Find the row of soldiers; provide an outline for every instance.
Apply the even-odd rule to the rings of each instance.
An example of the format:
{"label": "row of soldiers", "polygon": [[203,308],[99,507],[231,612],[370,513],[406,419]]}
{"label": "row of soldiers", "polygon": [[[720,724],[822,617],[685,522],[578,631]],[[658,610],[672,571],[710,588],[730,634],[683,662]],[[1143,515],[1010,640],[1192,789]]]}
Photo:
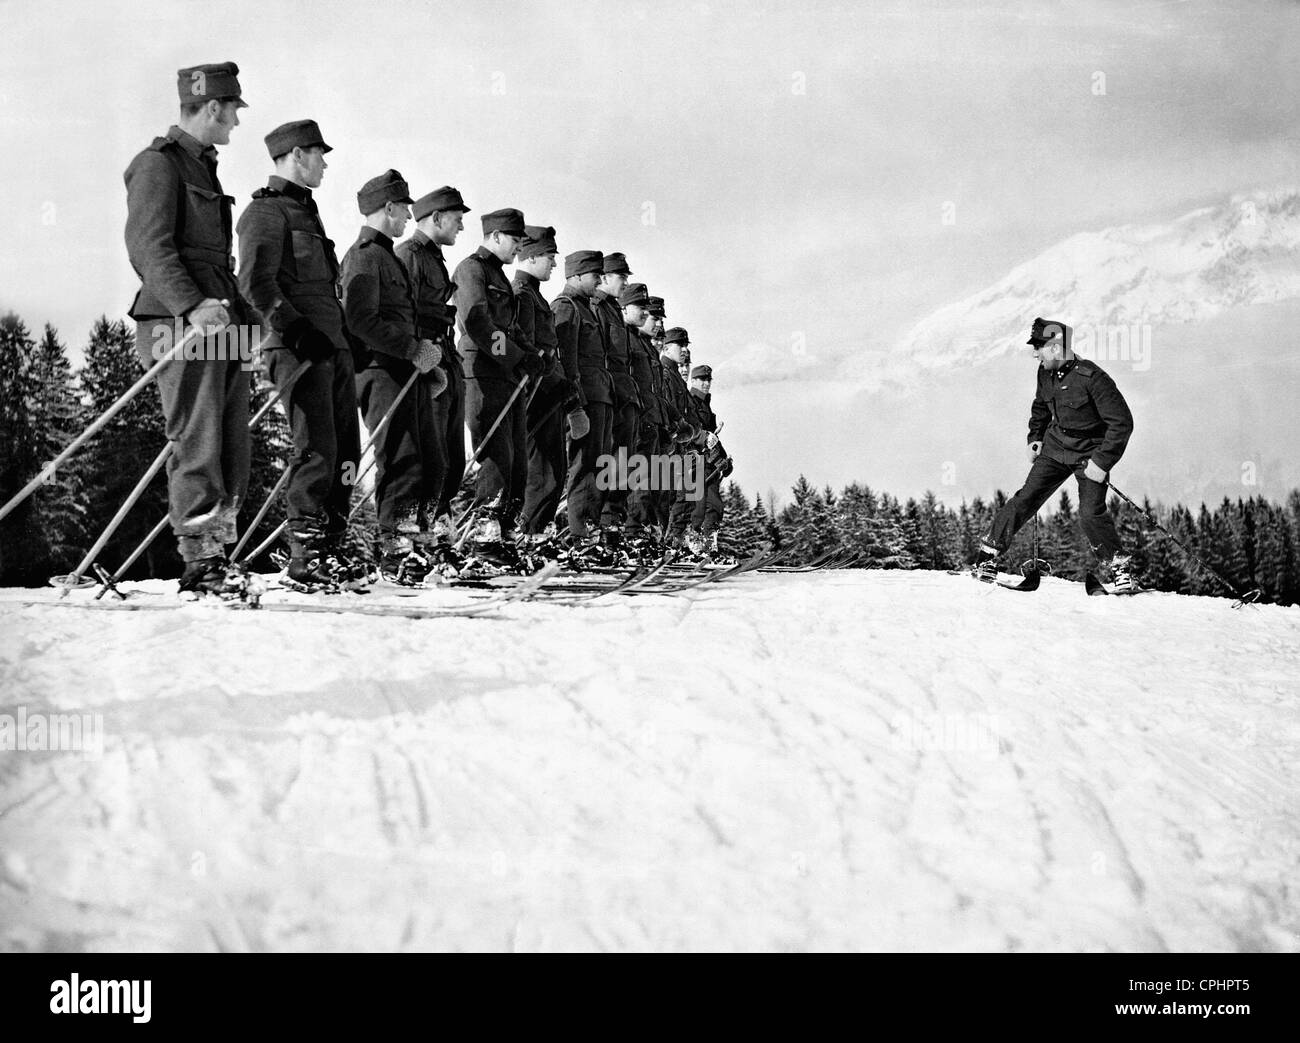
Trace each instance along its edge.
{"label": "row of soldiers", "polygon": [[[369,550],[349,534],[361,453],[360,410],[374,449],[379,572],[398,583],[421,583],[432,569],[452,574],[470,560],[508,568],[539,557],[563,557],[575,564],[654,554],[685,542],[698,554],[715,542],[723,508],[718,485],[730,467],[717,440],[709,366],[689,367],[689,334],[680,327],[664,330],[665,303],[636,282],[624,254],[579,249],[564,256],[564,289],[548,304],[541,291],[559,262],[555,228],[527,224],[520,210],[501,209],[482,215],[482,243],[450,273],[442,250],[455,244],[470,210],[460,192],[448,185],[413,200],[406,179],[392,169],[365,183],[356,196],[364,226],[340,264],[311,194],[323,179],[329,147],[312,119],[283,124],[264,138],[275,172],[233,226],[233,203],[217,179],[216,145],[226,145],[244,104],[234,62],[179,69],[180,122],[133,159],[127,171],[127,252],[143,284],[132,307],[139,352],[148,364],[181,318],[208,341],[235,325],[259,326],[268,372],[284,402],[294,444],[287,493],[288,582],[309,591],[354,582],[370,570]],[[185,563],[182,590],[223,592],[233,580],[226,554],[247,489],[249,374],[239,359],[217,351],[207,358],[186,355],[161,369],[158,382],[172,453],[168,466],[170,518]],[[468,462],[478,464],[467,510],[454,511]],[[630,483],[627,460],[668,462],[642,468]],[[413,218],[416,231],[397,243]],[[474,454],[467,462],[466,427]]]}

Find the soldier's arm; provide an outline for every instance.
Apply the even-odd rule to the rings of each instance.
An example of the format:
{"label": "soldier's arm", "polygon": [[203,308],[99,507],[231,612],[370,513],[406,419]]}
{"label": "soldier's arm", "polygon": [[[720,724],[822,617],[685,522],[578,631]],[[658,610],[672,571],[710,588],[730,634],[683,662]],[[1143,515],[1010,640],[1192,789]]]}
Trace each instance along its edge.
{"label": "soldier's arm", "polygon": [[157,295],[173,315],[184,316],[206,298],[190,275],[180,256],[175,239],[177,208],[184,205],[179,177],[171,162],[159,151],[146,151],[136,158],[125,173],[128,212],[125,234],[128,255],[131,263],[151,292]]}
{"label": "soldier's arm", "polygon": [[1100,447],[1093,452],[1092,459],[1102,470],[1110,471],[1122,456],[1133,429],[1133,418],[1125,400],[1112,379],[1106,374],[1098,373],[1091,382],[1090,393],[1098,412],[1106,426],[1106,432]]}
{"label": "soldier's arm", "polygon": [[362,250],[350,255],[351,259],[345,266],[342,277],[343,306],[349,331],[373,351],[408,360],[413,360],[419,347],[413,334],[402,325],[384,320],[379,313],[380,277],[373,264],[366,256],[367,251]]}
{"label": "soldier's arm", "polygon": [[1051,410],[1041,396],[1041,384],[1037,384],[1034,399],[1032,404],[1028,428],[1028,436],[1027,443],[1042,441],[1044,437],[1051,420]]}
{"label": "soldier's arm", "polygon": [[239,247],[239,284],[241,293],[270,327],[281,335],[303,317],[281,290],[279,278],[283,257],[286,223],[283,213],[275,206],[261,205],[255,200],[241,215],[237,228]]}
{"label": "soldier's arm", "polygon": [[522,349],[532,351],[539,351],[536,342],[536,313],[533,303],[522,287],[512,287],[516,302],[514,327],[511,332],[512,337]]}
{"label": "soldier's arm", "polygon": [[556,299],[552,306],[555,322],[555,331],[560,365],[564,375],[576,389],[580,404],[586,406],[586,397],[582,388],[578,362],[578,347],[579,325],[575,306],[562,297]]}

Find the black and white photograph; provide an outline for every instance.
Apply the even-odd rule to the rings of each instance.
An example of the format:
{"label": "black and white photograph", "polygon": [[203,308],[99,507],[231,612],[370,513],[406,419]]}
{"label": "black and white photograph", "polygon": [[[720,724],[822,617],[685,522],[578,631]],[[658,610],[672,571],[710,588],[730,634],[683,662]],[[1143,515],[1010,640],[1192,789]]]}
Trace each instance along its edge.
{"label": "black and white photograph", "polygon": [[[28,954],[568,953],[1144,954],[1223,956],[1222,973],[1167,992],[1143,981],[1100,995],[1113,1021],[1150,1014],[1249,1020],[1251,999],[1227,958],[1300,950],[1300,4],[1280,1],[662,2],[0,0],[0,952]],[[45,1002],[54,1014],[103,1012],[111,991],[61,973]]]}

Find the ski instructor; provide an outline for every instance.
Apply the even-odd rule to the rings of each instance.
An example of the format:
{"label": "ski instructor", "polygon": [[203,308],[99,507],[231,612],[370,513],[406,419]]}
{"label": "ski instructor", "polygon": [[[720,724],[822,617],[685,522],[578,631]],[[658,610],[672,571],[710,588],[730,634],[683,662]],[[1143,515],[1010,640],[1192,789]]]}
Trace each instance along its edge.
{"label": "ski instructor", "polygon": [[1129,591],[1136,587],[1130,564],[1105,503],[1109,473],[1122,456],[1134,427],[1131,412],[1111,377],[1092,361],[1078,359],[1072,351],[1072,329],[1062,322],[1035,318],[1028,342],[1039,365],[1036,393],[1030,411],[1027,452],[1032,465],[1023,487],[1000,508],[982,542],[971,573],[982,582],[996,581],[998,557],[1007,550],[1016,532],[1027,522],[1072,473],[1077,477],[1080,526],[1094,553],[1103,564],[1109,564],[1116,590]]}

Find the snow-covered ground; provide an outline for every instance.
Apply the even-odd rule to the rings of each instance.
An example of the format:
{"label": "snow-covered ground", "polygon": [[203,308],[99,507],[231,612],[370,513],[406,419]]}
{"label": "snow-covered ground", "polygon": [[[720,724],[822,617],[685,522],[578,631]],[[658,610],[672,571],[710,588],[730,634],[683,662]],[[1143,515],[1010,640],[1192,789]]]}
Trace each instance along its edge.
{"label": "snow-covered ground", "polygon": [[186,610],[111,614],[0,603],[0,715],[101,714],[102,751],[0,753],[0,949],[107,950],[1300,950],[1300,757],[1300,608],[1230,608],[1227,601],[1154,594],[1132,599],[1086,599],[1080,586],[1050,579],[1033,595],[998,591],[940,573],[835,573],[748,576],[681,595],[606,599],[586,607],[520,604],[481,619],[420,620]]}

